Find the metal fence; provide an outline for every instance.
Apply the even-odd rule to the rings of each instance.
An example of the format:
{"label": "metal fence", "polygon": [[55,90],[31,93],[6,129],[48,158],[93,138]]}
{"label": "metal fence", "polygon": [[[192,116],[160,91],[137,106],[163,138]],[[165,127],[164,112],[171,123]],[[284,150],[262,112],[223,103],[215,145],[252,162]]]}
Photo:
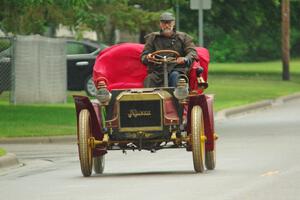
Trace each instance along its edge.
{"label": "metal fence", "polygon": [[2,49],[0,55],[0,67],[1,65],[0,74],[0,92],[4,95],[10,94],[10,102],[15,104],[32,103],[61,103],[66,101],[67,80],[66,63],[65,40],[60,39],[48,38],[37,35],[33,35],[31,36],[19,36],[12,38],[1,38]]}
{"label": "metal fence", "polygon": [[0,37],[0,101],[7,100],[14,104],[21,103],[50,103],[63,102],[66,98],[67,90],[72,91],[81,91],[85,90],[88,95],[93,96],[97,92],[92,79],[93,67],[97,54],[108,46],[101,43],[84,39],[79,41],[71,38],[49,38],[36,35],[30,36]]}
{"label": "metal fence", "polygon": [[13,38],[11,37],[0,37],[0,95],[3,95],[4,93],[8,93],[11,91],[12,85],[12,68],[13,48]]}

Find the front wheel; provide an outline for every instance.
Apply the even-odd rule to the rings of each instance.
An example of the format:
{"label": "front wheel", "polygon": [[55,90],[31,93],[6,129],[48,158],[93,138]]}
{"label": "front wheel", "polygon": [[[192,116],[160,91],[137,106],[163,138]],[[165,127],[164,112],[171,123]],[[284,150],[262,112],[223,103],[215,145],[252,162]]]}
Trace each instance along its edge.
{"label": "front wheel", "polygon": [[191,136],[193,159],[194,166],[194,170],[198,173],[198,172],[202,173],[204,170],[204,160],[205,148],[205,144],[204,127],[202,110],[200,106],[195,106],[192,108],[191,123],[191,132],[192,130]]}
{"label": "front wheel", "polygon": [[91,126],[90,114],[88,110],[86,109],[82,109],[79,114],[78,129],[78,148],[80,161],[81,169],[83,176],[87,177],[91,175],[92,171],[93,160],[92,155],[92,149],[89,143],[89,139],[91,136],[91,129],[90,124]]}
{"label": "front wheel", "polygon": [[94,160],[94,172],[97,174],[102,174],[104,170],[105,164],[105,155],[101,155],[103,156],[94,157],[93,162]]}

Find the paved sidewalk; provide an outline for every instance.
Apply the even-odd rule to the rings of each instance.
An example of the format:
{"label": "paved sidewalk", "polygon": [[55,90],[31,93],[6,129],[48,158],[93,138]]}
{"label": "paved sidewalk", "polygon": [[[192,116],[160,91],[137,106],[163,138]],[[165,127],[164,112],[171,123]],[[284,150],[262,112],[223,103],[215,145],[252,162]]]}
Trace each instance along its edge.
{"label": "paved sidewalk", "polygon": [[[263,109],[281,104],[291,100],[300,98],[300,92],[292,95],[281,97],[274,100],[266,100],[243,106],[228,109],[222,110],[216,113],[215,118],[216,121],[223,120],[229,117],[240,114],[254,111],[258,109]],[[8,138],[4,138],[0,139],[0,144],[22,144],[26,143],[28,144],[51,143],[72,143],[76,144],[76,135],[71,135],[67,136],[54,136],[40,137]],[[5,156],[0,157],[0,169],[5,167],[9,167],[18,164],[18,161],[15,155],[8,152]]]}
{"label": "paved sidewalk", "polygon": [[9,153],[8,153],[5,155],[0,157],[0,171],[1,169],[1,168],[5,168],[13,166],[18,164],[19,163],[17,158],[15,154]]}

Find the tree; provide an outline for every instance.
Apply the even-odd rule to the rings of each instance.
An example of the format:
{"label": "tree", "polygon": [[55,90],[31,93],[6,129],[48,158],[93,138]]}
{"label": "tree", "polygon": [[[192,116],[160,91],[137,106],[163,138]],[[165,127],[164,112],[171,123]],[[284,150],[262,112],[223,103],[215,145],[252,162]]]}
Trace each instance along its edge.
{"label": "tree", "polygon": [[282,0],[282,13],[281,11],[282,19],[282,62],[283,68],[282,79],[284,80],[288,80],[290,79],[289,68],[290,50],[290,4],[289,0]]}
{"label": "tree", "polygon": [[[180,7],[180,12],[179,19],[181,24],[180,29],[197,38],[198,14],[196,10],[190,10],[190,0],[76,0],[0,0],[0,4],[3,8],[0,13],[0,29],[6,33],[21,34],[43,34],[54,35],[56,27],[60,24],[66,25],[80,34],[86,30],[96,31],[98,39],[109,44],[113,44],[116,29],[136,34],[140,34],[141,42],[144,35],[153,31],[158,30],[158,22],[160,13],[164,11],[175,11],[174,7],[177,2]],[[233,61],[256,61],[270,59],[278,59],[281,54],[280,32],[281,10],[281,0],[253,0],[249,1],[245,0],[213,0],[212,9],[204,11],[204,39],[206,46],[212,53],[212,60],[224,62]],[[300,48],[300,30],[299,23],[300,11],[300,2],[293,2],[290,7],[291,39],[290,44],[292,56],[298,55]]]}
{"label": "tree", "polygon": [[0,15],[0,28],[6,33],[10,32],[14,34],[40,34],[42,35],[46,33],[47,29],[52,29],[50,36],[54,36],[54,31],[59,24],[63,24],[68,22],[73,16],[73,10],[79,7],[87,5],[87,0],[67,0],[63,1],[57,0],[1,0],[1,5],[3,5],[3,9]]}
{"label": "tree", "polygon": [[[104,41],[110,44],[114,44],[114,31],[117,29],[128,31],[131,33],[137,33],[141,30],[148,32],[152,31],[153,27],[157,26],[157,22],[159,17],[159,13],[150,10],[143,7],[138,7],[138,3],[142,3],[142,1],[116,0],[112,0],[108,1],[104,0],[89,0],[89,6],[84,8],[79,9],[76,13],[78,13],[76,17],[77,30],[83,29],[83,30],[87,28],[91,30],[96,30],[98,39]],[[149,1],[145,1],[149,3]]]}

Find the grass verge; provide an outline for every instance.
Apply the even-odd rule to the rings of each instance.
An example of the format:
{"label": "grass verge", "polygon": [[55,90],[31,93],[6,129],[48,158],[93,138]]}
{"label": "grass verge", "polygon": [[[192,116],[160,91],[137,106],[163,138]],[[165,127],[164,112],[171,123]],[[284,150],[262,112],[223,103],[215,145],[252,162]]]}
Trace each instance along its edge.
{"label": "grass verge", "polygon": [[[209,87],[205,93],[210,94],[215,94],[215,102],[214,107],[215,111],[222,109],[246,104],[267,99],[271,99],[297,92],[300,92],[300,60],[295,60],[290,63],[291,81],[281,81],[281,61],[254,63],[229,63],[225,64],[211,63],[209,69]],[[74,104],[71,95],[75,93],[69,92],[67,103],[54,105],[49,104],[43,105],[11,105],[7,102],[9,98],[8,93],[0,94],[0,137],[42,136],[57,135],[68,135],[75,134],[76,130],[76,124]],[[80,94],[85,95],[82,91]]]}
{"label": "grass verge", "polygon": [[6,151],[2,148],[0,146],[0,157],[6,155]]}
{"label": "grass verge", "polygon": [[69,92],[67,102],[66,104],[50,104],[18,105],[11,105],[8,101],[9,97],[9,93],[2,94],[0,100],[0,137],[20,137],[43,136],[52,136],[67,135],[71,135],[75,134],[76,130],[76,126],[75,107],[72,98],[72,94],[76,94],[85,95],[85,92]]}
{"label": "grass verge", "polygon": [[291,81],[282,81],[282,66],[280,61],[254,63],[229,63],[223,64],[215,63],[211,63],[209,69],[209,88],[204,92],[208,93],[215,94],[215,102],[214,107],[217,111],[221,109],[247,104],[266,99],[273,99],[282,96],[288,95],[293,93],[300,92],[300,59],[294,60],[290,63],[290,67]]}

